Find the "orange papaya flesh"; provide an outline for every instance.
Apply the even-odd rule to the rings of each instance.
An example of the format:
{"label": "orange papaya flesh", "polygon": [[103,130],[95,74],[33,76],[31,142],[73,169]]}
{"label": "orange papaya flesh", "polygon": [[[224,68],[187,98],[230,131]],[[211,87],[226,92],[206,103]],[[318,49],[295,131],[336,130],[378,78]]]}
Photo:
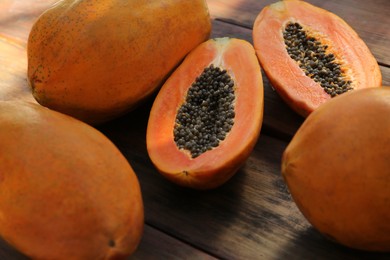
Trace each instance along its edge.
{"label": "orange papaya flesh", "polygon": [[[165,83],[159,92],[153,104],[150,114],[147,130],[147,150],[152,161],[161,174],[171,181],[180,185],[197,189],[209,189],[218,187],[228,180],[235,173],[248,157],[254,146],[260,133],[263,116],[263,86],[260,67],[252,45],[242,40],[226,38],[217,38],[205,42],[200,45],[187,56],[183,62]],[[211,65],[216,68],[226,72],[228,80],[234,81],[234,98],[232,102],[234,112],[233,123],[223,138],[218,140],[218,145],[197,154],[179,145],[175,139],[180,139],[174,132],[180,123],[177,118],[181,110],[188,102],[188,96],[197,80]],[[200,124],[203,130],[208,127],[213,128],[220,119],[216,119],[212,117],[208,123]],[[208,140],[207,135],[216,133],[206,131],[201,134],[198,140]],[[212,84],[209,82],[203,86],[206,92],[211,92]],[[201,118],[190,117],[196,129],[196,120]],[[201,106],[192,109],[196,113],[202,110]],[[215,113],[208,110],[204,115]],[[200,105],[205,100],[198,100]]]}
{"label": "orange papaya flesh", "polygon": [[322,105],[308,117],[299,129],[283,153],[282,164],[282,173],[292,196],[298,207],[310,223],[323,234],[335,241],[349,247],[364,250],[390,252],[390,163],[389,159],[390,151],[390,87],[361,89],[340,95]]}
{"label": "orange papaya flesh", "polygon": [[[265,7],[259,14],[254,23],[253,34],[254,45],[261,65],[274,88],[291,108],[301,115],[305,117],[332,97],[354,89],[373,87],[380,87],[382,83],[382,76],[376,60],[364,42],[358,35],[344,20],[332,13],[303,1],[291,0],[284,0]],[[296,24],[300,29],[293,28]]]}
{"label": "orange papaya flesh", "polygon": [[84,1],[66,0],[59,2],[42,14],[34,24],[29,35],[28,44],[28,78],[35,99],[42,105],[77,118],[90,124],[99,124],[110,120],[134,109],[157,90],[190,50],[210,37],[211,23],[206,2],[202,0],[186,1],[166,0],[142,1],[138,0],[124,1]]}

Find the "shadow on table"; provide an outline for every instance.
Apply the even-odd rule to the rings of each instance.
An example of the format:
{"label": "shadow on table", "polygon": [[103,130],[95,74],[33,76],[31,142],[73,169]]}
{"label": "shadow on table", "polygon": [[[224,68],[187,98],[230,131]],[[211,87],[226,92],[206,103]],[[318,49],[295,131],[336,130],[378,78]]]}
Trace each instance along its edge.
{"label": "shadow on table", "polygon": [[0,259],[9,260],[28,260],[29,258],[19,252],[11,246],[3,239],[0,236]]}
{"label": "shadow on table", "polygon": [[295,238],[291,239],[289,244],[280,247],[280,252],[276,255],[276,259],[294,259],[294,256],[299,256],[300,259],[313,259],[314,256],[317,260],[326,259],[355,259],[374,259],[381,260],[390,259],[390,253],[383,253],[362,251],[349,248],[336,243],[328,239],[312,227],[310,227],[298,233]]}

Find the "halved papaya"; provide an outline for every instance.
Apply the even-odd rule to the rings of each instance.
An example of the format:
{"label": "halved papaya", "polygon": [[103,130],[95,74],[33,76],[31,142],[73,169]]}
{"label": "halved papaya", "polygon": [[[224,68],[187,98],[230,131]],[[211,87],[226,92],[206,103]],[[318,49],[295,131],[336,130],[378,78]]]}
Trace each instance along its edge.
{"label": "halved papaya", "polygon": [[300,114],[305,117],[323,103],[335,96],[351,90],[372,87],[380,87],[382,80],[380,69],[374,57],[364,42],[358,35],[344,20],[332,13],[302,1],[292,0],[284,0],[270,5],[264,8],[255,20],[253,31],[253,38],[255,49],[261,65],[270,81],[275,89],[290,107]]}
{"label": "halved papaya", "polygon": [[259,136],[263,117],[263,85],[260,67],[253,46],[249,43],[243,40],[228,38],[218,38],[209,40],[201,44],[187,56],[183,62],[162,87],[153,104],[150,114],[147,130],[147,147],[150,158],[162,175],[177,184],[197,189],[210,189],[220,186],[234,174],[249,156]]}

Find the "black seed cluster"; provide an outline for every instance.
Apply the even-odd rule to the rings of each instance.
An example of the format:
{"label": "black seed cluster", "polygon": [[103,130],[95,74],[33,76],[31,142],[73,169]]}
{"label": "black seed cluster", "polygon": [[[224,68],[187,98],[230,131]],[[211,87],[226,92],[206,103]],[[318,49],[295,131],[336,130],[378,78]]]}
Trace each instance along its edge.
{"label": "black seed cluster", "polygon": [[291,58],[298,62],[299,66],[305,73],[308,76],[321,85],[325,92],[333,97],[343,93],[352,89],[351,85],[352,81],[346,80],[339,65],[335,60],[335,56],[331,53],[326,53],[328,46],[323,44],[313,37],[308,36],[305,31],[299,23],[294,23],[290,22],[286,26],[283,34],[286,47],[288,53]]}
{"label": "black seed cluster", "polygon": [[206,151],[218,146],[220,141],[224,140],[227,134],[231,129],[234,123],[235,112],[234,107],[235,94],[234,93],[234,82],[228,74],[226,70],[222,70],[218,67],[211,65],[205,68],[201,75],[197,77],[195,81],[189,89],[184,103],[179,109],[176,118],[176,123],[174,129],[174,139],[179,149],[189,150],[193,159]]}

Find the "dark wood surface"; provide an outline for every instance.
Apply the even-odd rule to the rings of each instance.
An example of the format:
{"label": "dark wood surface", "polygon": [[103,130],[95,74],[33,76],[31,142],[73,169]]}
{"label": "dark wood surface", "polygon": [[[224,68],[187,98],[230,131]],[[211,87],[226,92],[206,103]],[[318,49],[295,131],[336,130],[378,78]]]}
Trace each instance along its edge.
{"label": "dark wood surface", "polygon": [[[304,120],[284,104],[263,74],[265,93],[265,105],[264,120],[261,135],[252,154],[245,164],[230,181],[221,187],[214,190],[201,192],[185,189],[172,184],[159,175],[149,159],[146,151],[145,136],[147,122],[152,99],[136,110],[122,117],[97,127],[118,146],[135,170],[140,181],[145,207],[145,231],[139,248],[130,259],[326,259],[390,259],[390,254],[365,252],[346,248],[327,240],[308,223],[298,210],[291,198],[280,174],[280,162],[282,153],[291,138]],[[55,0],[0,0],[0,99],[12,99],[22,97],[31,100],[26,79],[26,41],[32,24],[40,13],[52,4]],[[390,85],[390,0],[310,0],[310,2],[336,13],[350,24],[367,44],[380,64],[383,77],[383,85]],[[252,42],[252,24],[257,15],[263,7],[274,1],[250,0],[207,0],[213,22],[212,37],[231,37],[240,38]],[[0,259],[26,259],[8,245],[4,241],[0,241]]]}

